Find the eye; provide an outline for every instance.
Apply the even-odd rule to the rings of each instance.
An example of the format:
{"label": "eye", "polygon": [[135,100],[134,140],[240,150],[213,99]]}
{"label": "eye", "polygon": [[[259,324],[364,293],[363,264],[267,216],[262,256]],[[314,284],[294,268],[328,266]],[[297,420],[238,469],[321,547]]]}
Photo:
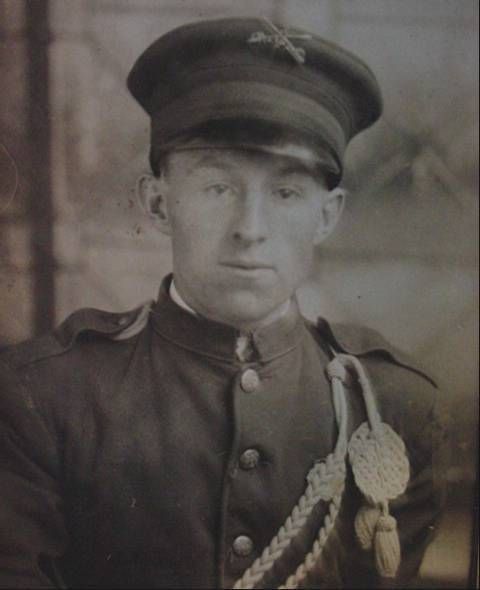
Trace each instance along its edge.
{"label": "eye", "polygon": [[278,196],[282,200],[291,200],[300,198],[303,196],[303,192],[299,189],[294,187],[279,187],[274,190],[274,194]]}
{"label": "eye", "polygon": [[209,185],[205,188],[205,192],[209,195],[215,197],[224,196],[228,194],[234,190],[230,185],[223,183],[214,183],[216,184]]}

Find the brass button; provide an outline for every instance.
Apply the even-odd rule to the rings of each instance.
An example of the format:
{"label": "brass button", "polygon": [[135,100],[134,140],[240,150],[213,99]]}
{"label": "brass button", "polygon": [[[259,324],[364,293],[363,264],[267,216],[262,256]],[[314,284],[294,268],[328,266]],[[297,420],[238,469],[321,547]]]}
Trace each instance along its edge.
{"label": "brass button", "polygon": [[240,535],[234,539],[232,546],[234,553],[239,557],[247,557],[252,553],[254,546],[253,542],[251,538],[245,535]]}
{"label": "brass button", "polygon": [[255,391],[258,387],[260,383],[260,379],[257,373],[254,369],[249,368],[244,371],[241,376],[240,381],[241,386],[243,390],[247,393],[251,393]]}
{"label": "brass button", "polygon": [[258,466],[260,458],[260,454],[258,450],[254,449],[246,449],[241,455],[239,459],[239,463],[241,468],[245,470],[255,469]]}

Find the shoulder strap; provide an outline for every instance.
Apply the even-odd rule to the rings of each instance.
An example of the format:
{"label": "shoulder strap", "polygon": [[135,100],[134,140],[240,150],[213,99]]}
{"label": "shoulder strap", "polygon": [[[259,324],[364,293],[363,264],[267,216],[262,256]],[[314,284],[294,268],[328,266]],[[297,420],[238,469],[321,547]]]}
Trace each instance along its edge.
{"label": "shoulder strap", "polygon": [[151,307],[153,301],[148,301],[134,309],[121,313],[108,312],[92,308],[83,308],[73,313],[52,332],[39,337],[10,347],[1,352],[1,357],[13,366],[20,367],[39,360],[64,353],[72,348],[77,340],[82,334],[91,333],[97,334],[116,341],[130,338],[141,332],[147,323]]}
{"label": "shoulder strap", "polygon": [[353,325],[339,324],[331,324],[323,318],[318,318],[315,330],[322,340],[326,342],[333,350],[359,357],[363,357],[371,355],[377,355],[394,364],[416,373],[437,388],[437,383],[421,365],[417,361],[413,361],[407,354],[392,345],[378,332],[372,329]]}

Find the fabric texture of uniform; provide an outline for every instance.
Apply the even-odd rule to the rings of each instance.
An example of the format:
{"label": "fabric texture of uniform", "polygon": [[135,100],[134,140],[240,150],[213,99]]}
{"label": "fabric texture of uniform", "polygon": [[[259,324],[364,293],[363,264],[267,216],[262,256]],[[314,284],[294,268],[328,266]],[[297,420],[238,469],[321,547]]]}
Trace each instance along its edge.
{"label": "fabric texture of uniform", "polygon": [[[445,438],[436,410],[437,391],[427,376],[389,348],[374,332],[331,325],[322,320],[315,327],[304,320],[294,304],[283,318],[252,334],[252,352],[247,361],[239,361],[235,353],[237,330],[192,315],[169,299],[167,278],[143,328],[128,338],[120,338],[137,321],[139,310],[120,315],[86,309],[71,316],[54,334],[7,349],[0,356],[0,587],[90,587],[229,588],[270,541],[306,487],[306,475],[314,463],[331,453],[337,437],[330,387],[324,371],[334,349],[357,354],[372,379],[381,416],[406,442],[412,473],[407,492],[390,504],[392,514],[398,519],[403,561],[397,580],[378,579],[371,552],[361,550],[355,540],[353,521],[362,499],[349,474],[340,514],[318,566],[308,580],[308,587],[374,587],[406,584],[416,573],[438,517],[443,493],[442,470],[436,463]],[[262,582],[262,587],[277,587],[302,560],[312,544],[326,508],[321,502],[289,549]],[[364,420],[364,408],[354,379],[347,383],[350,432]]]}

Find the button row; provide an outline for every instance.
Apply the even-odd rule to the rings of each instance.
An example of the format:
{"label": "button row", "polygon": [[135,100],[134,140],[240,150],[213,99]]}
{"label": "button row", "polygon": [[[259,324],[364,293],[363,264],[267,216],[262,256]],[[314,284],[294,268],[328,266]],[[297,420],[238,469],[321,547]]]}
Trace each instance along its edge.
{"label": "button row", "polygon": [[[247,557],[252,554],[254,548],[254,544],[251,538],[245,535],[239,535],[233,540],[232,547],[234,554],[238,557]],[[258,373],[253,369],[249,368],[244,371],[240,378],[240,385],[244,392],[251,393],[257,390],[260,384],[260,379]],[[258,450],[251,448],[244,451],[239,458],[239,464],[242,469],[249,470],[256,468],[260,460],[260,454]]]}

